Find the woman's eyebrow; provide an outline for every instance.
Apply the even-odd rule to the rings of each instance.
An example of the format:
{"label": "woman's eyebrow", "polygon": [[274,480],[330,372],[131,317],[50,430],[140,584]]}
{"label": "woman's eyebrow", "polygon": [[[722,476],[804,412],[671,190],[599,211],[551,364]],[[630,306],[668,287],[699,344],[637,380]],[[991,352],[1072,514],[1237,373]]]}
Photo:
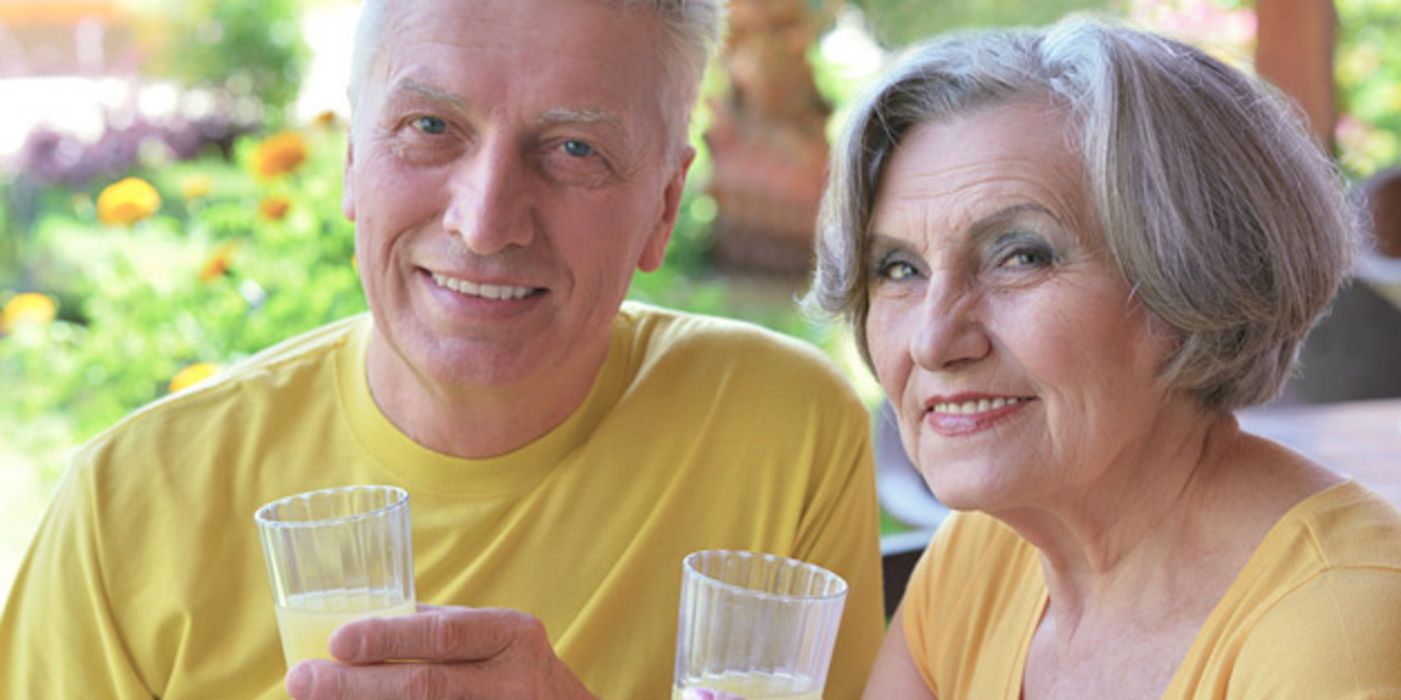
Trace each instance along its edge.
{"label": "woman's eyebrow", "polygon": [[[1007,206],[975,220],[969,225],[965,227],[974,243],[979,243],[999,232],[1009,223],[1028,214],[1041,215],[1049,218],[1058,225],[1063,225],[1061,219],[1051,210],[1037,203],[1026,202]],[[870,250],[878,247],[912,249],[904,239],[889,236],[873,230],[870,235]]]}

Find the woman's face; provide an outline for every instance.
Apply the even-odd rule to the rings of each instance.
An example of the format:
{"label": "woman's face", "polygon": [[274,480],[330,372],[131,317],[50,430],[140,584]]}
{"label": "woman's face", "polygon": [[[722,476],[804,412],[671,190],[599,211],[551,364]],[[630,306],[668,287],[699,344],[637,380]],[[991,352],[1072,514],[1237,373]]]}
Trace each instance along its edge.
{"label": "woman's face", "polygon": [[903,444],[938,497],[953,508],[997,511],[1081,497],[1117,465],[1131,465],[1146,445],[1155,416],[1168,398],[1154,380],[1169,348],[1164,336],[1151,334],[1148,315],[1110,259],[1088,198],[1083,164],[1066,143],[1063,113],[1043,100],[1025,99],[979,109],[912,129],[885,168],[876,197],[869,264],[871,282],[866,336],[879,381],[897,408]]}

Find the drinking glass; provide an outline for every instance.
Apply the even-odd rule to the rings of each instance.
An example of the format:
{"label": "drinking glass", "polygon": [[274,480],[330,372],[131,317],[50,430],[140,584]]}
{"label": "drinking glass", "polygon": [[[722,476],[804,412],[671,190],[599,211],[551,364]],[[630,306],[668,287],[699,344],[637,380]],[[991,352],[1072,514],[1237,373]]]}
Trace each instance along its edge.
{"label": "drinking glass", "polygon": [[330,657],[327,640],[337,627],[356,619],[414,613],[415,603],[408,492],[393,486],[359,485],[311,491],[283,498],[262,506],[255,514],[274,596],[276,615],[284,653],[289,669],[301,660]]}
{"label": "drinking glass", "polygon": [[773,699],[814,700],[821,698],[848,588],[843,578],[819,566],[778,555],[729,550],[708,550],[692,553],[684,558],[673,698],[681,698],[687,688],[705,688],[738,695],[749,700]]}

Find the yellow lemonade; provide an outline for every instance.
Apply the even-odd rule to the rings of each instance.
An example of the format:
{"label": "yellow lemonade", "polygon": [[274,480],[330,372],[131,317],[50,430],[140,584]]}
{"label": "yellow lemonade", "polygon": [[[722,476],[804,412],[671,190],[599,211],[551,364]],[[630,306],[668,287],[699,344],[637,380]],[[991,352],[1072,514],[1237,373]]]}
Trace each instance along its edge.
{"label": "yellow lemonade", "polygon": [[[795,688],[810,688],[810,684],[805,677],[780,676],[757,674],[729,674],[713,676],[704,676],[698,679],[687,681],[687,687],[695,687],[728,693],[749,700],[822,700],[820,689],[795,690]],[[673,700],[683,700],[684,688],[673,687]]]}
{"label": "yellow lemonade", "polygon": [[297,663],[313,658],[331,659],[328,649],[329,637],[337,628],[351,621],[371,617],[382,617],[415,613],[416,607],[414,601],[386,602],[392,598],[384,595],[347,594],[338,591],[290,597],[288,606],[276,606],[276,614],[284,653],[289,669]]}

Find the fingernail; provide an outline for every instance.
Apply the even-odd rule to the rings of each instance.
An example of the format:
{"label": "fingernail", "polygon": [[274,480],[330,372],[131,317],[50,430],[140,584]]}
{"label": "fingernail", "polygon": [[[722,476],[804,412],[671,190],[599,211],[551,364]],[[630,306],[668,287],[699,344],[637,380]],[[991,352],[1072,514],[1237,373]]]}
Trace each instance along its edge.
{"label": "fingernail", "polygon": [[288,694],[294,698],[303,698],[309,696],[314,684],[315,673],[309,664],[301,663],[294,667],[285,678],[285,688]]}
{"label": "fingernail", "polygon": [[702,688],[686,688],[683,693],[683,700],[714,700],[714,695],[710,690]]}

